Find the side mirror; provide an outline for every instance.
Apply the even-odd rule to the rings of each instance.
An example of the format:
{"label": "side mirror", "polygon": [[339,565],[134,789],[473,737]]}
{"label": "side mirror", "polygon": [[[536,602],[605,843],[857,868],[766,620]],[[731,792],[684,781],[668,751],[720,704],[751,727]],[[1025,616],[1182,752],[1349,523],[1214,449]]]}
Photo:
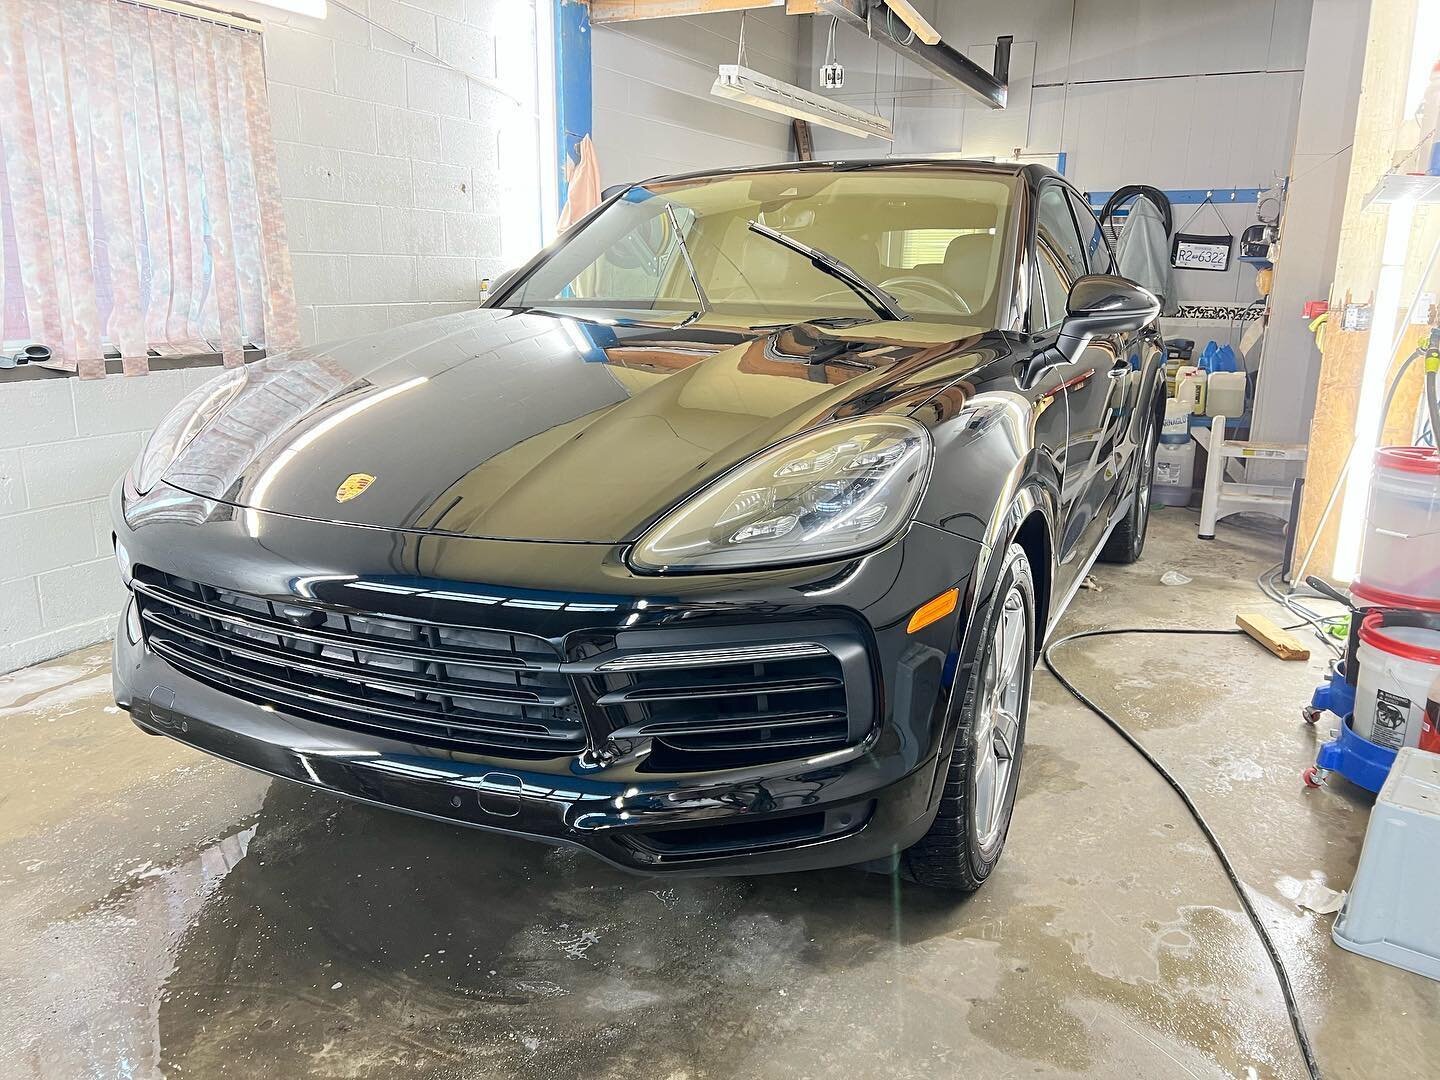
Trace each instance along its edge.
{"label": "side mirror", "polygon": [[1161,304],[1157,297],[1129,279],[1111,275],[1087,275],[1076,281],[1067,298],[1067,316],[1061,326],[1055,348],[1068,360],[1074,359],[1093,337],[1104,334],[1132,332],[1140,329],[1158,316]]}

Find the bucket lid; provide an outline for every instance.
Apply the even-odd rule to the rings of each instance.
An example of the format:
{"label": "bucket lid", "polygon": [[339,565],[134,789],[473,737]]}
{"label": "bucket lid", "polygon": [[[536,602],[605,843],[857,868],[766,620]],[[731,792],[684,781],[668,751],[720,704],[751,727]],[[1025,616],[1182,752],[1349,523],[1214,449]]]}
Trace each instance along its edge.
{"label": "bucket lid", "polygon": [[1405,626],[1383,627],[1383,612],[1371,612],[1363,621],[1359,633],[1361,641],[1379,650],[1411,660],[1427,664],[1440,666],[1440,631],[1429,629],[1425,627]]}
{"label": "bucket lid", "polygon": [[1368,585],[1362,581],[1355,581],[1350,588],[1351,596],[1364,605],[1440,612],[1440,597],[1421,597],[1398,593]]}
{"label": "bucket lid", "polygon": [[1375,467],[1400,471],[1440,476],[1440,453],[1435,448],[1412,446],[1410,447],[1385,447],[1377,450],[1375,457]]}

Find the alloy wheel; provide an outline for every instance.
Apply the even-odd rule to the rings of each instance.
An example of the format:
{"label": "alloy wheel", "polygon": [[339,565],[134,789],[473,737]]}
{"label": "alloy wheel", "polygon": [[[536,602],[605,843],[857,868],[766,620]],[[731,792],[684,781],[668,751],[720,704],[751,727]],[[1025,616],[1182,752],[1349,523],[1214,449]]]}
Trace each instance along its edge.
{"label": "alloy wheel", "polygon": [[1138,512],[1136,534],[1143,538],[1147,526],[1153,488],[1154,469],[1157,452],[1158,439],[1152,434],[1147,432],[1141,464],[1141,473],[1137,487]]}
{"label": "alloy wheel", "polygon": [[1030,651],[1030,629],[1025,597],[1018,586],[1012,585],[1004,599],[986,660],[981,697],[977,705],[972,744],[974,779],[973,813],[977,843],[983,852],[993,849],[1003,832],[1012,777],[1020,753],[1021,721],[1027,677],[1025,657]]}

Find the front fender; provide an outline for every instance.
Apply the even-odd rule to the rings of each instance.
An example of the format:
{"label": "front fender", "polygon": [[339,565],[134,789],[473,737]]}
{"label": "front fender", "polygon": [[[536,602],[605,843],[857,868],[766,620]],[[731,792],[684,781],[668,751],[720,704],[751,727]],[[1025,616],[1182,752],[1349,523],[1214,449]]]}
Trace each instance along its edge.
{"label": "front fender", "polygon": [[[916,516],[924,522],[982,544],[964,608],[965,617],[957,621],[955,649],[959,664],[952,683],[944,747],[952,747],[961,705],[979,643],[980,616],[992,599],[1007,550],[1026,529],[1038,530],[1045,552],[1035,571],[1039,621],[1038,634],[1043,637],[1054,575],[1055,528],[1059,519],[1060,471],[1051,449],[1036,438],[1036,410],[1051,407],[1048,403],[1033,405],[1018,393],[996,392],[977,397],[960,415],[932,427],[937,455],[930,484]],[[1026,525],[1037,519],[1041,526]]]}

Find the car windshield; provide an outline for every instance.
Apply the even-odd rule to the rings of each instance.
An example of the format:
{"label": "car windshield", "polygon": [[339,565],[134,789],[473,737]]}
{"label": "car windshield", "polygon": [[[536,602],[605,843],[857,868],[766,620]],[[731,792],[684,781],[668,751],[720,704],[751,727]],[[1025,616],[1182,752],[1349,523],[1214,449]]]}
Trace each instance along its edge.
{"label": "car windshield", "polygon": [[636,186],[565,242],[502,302],[506,307],[603,310],[640,321],[709,317],[751,326],[819,319],[897,317],[995,327],[1004,243],[1014,201],[1015,177],[943,168],[909,167],[889,170],[755,172]]}

